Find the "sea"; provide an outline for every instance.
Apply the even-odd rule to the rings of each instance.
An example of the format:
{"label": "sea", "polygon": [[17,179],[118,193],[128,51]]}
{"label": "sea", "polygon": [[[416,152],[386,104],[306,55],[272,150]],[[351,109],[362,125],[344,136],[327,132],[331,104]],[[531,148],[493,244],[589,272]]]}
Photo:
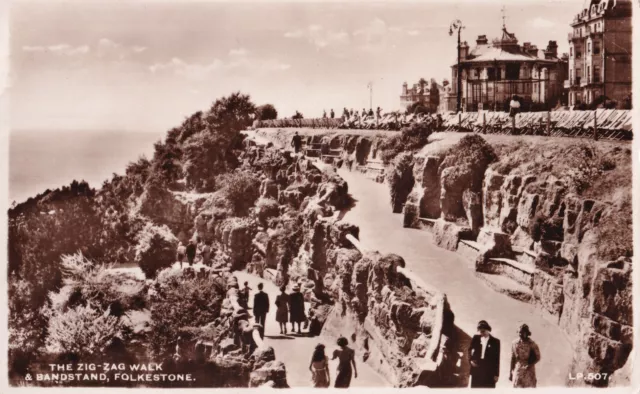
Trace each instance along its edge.
{"label": "sea", "polygon": [[14,130],[9,133],[9,204],[15,201],[19,203],[48,189],[53,189],[69,184],[74,180],[86,180],[93,188],[100,188],[104,181],[111,178],[114,173],[123,174],[128,163],[135,161],[143,155],[150,159],[153,154],[153,144],[163,139],[166,132],[132,131],[122,131],[112,130],[106,131],[24,130]]}

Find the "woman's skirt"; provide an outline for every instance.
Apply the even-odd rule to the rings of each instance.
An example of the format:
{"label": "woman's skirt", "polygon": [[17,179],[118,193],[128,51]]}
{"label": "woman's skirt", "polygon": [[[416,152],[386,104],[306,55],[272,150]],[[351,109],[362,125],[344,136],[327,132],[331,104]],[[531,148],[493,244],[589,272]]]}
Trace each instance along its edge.
{"label": "woman's skirt", "polygon": [[347,388],[350,386],[350,382],[352,377],[352,371],[350,367],[342,370],[338,370],[337,376],[335,382],[335,388]]}

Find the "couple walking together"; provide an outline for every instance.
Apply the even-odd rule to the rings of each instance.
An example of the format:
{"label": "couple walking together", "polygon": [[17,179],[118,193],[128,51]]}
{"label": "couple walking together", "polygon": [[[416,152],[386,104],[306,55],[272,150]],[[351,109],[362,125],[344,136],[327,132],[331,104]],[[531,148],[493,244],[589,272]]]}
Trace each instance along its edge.
{"label": "couple walking together", "polygon": [[[357,370],[355,362],[355,351],[348,346],[348,340],[341,336],[337,341],[338,349],[334,350],[332,360],[339,359],[336,379],[334,385],[335,388],[349,388],[352,376],[357,379]],[[325,354],[325,346],[322,344],[318,344],[314,351],[309,368],[312,374],[312,380],[314,387],[321,388],[328,388],[330,385],[329,359]]]}
{"label": "couple walking together", "polygon": [[[494,388],[499,378],[500,362],[500,340],[490,334],[491,328],[487,322],[483,320],[478,323],[478,334],[473,337],[468,351],[471,368],[471,388]],[[527,324],[522,324],[518,331],[519,338],[513,341],[511,348],[511,362],[509,379],[515,388],[535,388],[537,383],[535,366],[540,360],[540,352],[536,343],[530,338],[531,333]]]}

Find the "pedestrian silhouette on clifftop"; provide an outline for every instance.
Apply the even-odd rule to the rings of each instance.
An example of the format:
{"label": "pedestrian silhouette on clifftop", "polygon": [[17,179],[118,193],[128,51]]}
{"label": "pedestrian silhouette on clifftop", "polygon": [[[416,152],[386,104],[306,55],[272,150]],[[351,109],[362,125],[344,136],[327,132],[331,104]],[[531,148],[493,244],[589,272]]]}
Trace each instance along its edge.
{"label": "pedestrian silhouette on clifftop", "polygon": [[330,384],[330,376],[328,359],[325,354],[325,346],[322,344],[318,344],[314,350],[309,368],[312,374],[313,387],[318,388],[328,388]]}
{"label": "pedestrian silhouette on clifftop", "polygon": [[500,361],[500,341],[496,338],[490,335],[491,329],[490,325],[486,321],[482,320],[477,325],[478,334],[473,336],[468,352],[471,368],[471,388],[495,388],[497,382],[499,377]]}
{"label": "pedestrian silhouette on clifftop", "polygon": [[513,382],[513,387],[518,388],[535,388],[537,384],[535,365],[539,362],[541,357],[538,345],[530,338],[531,334],[528,325],[522,324],[519,328],[518,332],[519,338],[513,341],[511,351],[512,353],[509,380]]}
{"label": "pedestrian silhouette on clifftop", "polygon": [[253,312],[255,319],[255,323],[262,325],[259,329],[260,334],[261,338],[264,338],[265,326],[266,320],[266,316],[269,311],[269,298],[268,294],[263,291],[263,284],[259,283],[257,287],[259,291],[254,295],[253,306]]}
{"label": "pedestrian silhouette on clifftop", "polygon": [[336,341],[339,348],[334,351],[332,360],[338,358],[339,362],[334,388],[349,388],[352,376],[357,379],[357,370],[355,362],[355,351],[348,346],[348,339],[341,337]]}
{"label": "pedestrian silhouette on clifftop", "polygon": [[288,312],[289,296],[286,292],[286,288],[283,284],[280,288],[281,293],[276,297],[275,304],[277,308],[276,313],[276,320],[280,326],[280,334],[287,334],[286,324],[288,321]]}
{"label": "pedestrian silhouette on clifftop", "polygon": [[179,242],[177,249],[176,255],[176,259],[180,264],[180,268],[182,268],[182,264],[185,258],[186,254],[186,248],[182,242]]}
{"label": "pedestrian silhouette on clifftop", "polygon": [[297,131],[296,131],[292,139],[291,144],[291,145],[294,149],[295,153],[299,153],[302,143],[302,139],[299,135]]}
{"label": "pedestrian silhouette on clifftop", "polygon": [[189,266],[193,266],[196,255],[197,249],[195,242],[195,240],[190,240],[186,248],[186,254]]}

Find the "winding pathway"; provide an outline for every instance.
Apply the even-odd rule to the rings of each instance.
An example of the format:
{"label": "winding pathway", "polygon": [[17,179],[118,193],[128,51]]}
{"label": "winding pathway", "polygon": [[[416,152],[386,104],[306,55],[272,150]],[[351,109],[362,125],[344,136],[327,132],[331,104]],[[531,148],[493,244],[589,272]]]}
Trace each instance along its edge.
{"label": "winding pathway", "polygon": [[403,228],[402,215],[391,213],[388,187],[368,179],[363,174],[342,169],[337,172],[348,182],[349,191],[355,200],[355,207],[348,211],[344,219],[360,227],[360,240],[364,247],[384,253],[397,253],[405,259],[407,266],[426,282],[446,293],[455,317],[456,326],[469,335],[474,335],[478,320],[487,320],[493,329],[492,334],[501,340],[501,372],[498,387],[509,387],[510,344],[517,336],[516,331],[521,323],[527,323],[532,331],[532,337],[539,345],[541,352],[541,361],[536,367],[538,386],[565,386],[573,353],[572,348],[565,334],[557,325],[546,320],[538,310],[529,304],[518,301],[491,289],[475,276],[474,271],[462,256],[434,245],[428,232],[414,229]]}

